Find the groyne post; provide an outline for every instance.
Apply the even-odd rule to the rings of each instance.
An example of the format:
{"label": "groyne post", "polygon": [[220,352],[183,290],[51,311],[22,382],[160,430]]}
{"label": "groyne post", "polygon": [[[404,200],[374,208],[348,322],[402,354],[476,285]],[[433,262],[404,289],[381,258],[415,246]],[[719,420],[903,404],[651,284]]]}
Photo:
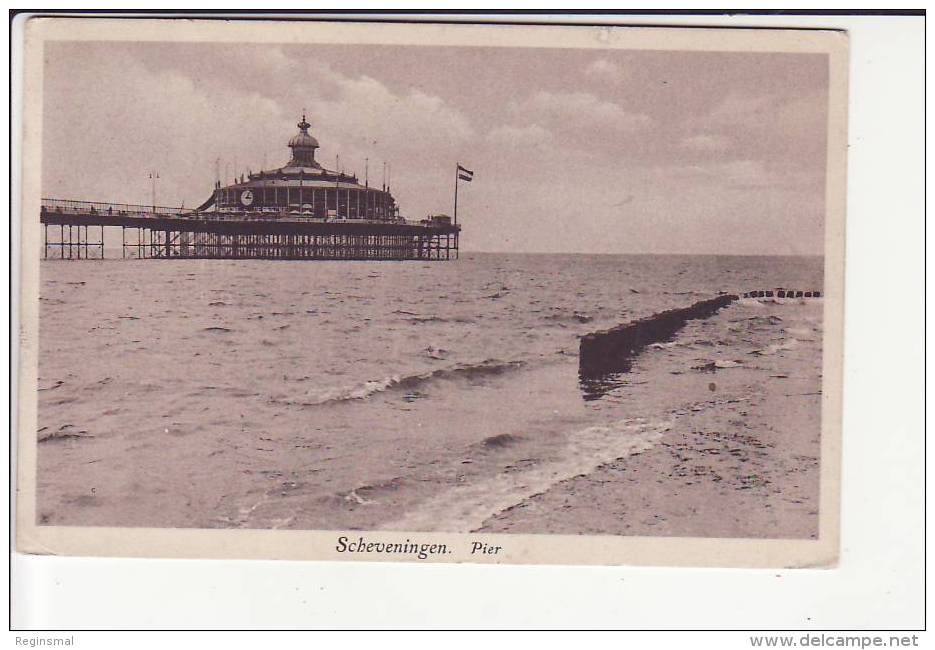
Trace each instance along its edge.
{"label": "groyne post", "polygon": [[823,294],[818,290],[814,290],[808,291],[778,288],[774,290],[756,290],[744,292],[742,295],[743,298],[766,298],[775,296],[779,298],[819,298]]}
{"label": "groyne post", "polygon": [[707,318],[739,298],[735,294],[724,294],[711,299],[698,302],[686,308],[668,310],[657,314],[608,329],[595,332],[585,335],[580,339],[579,354],[579,374],[584,377],[600,375],[618,371],[628,359],[650,344],[667,340],[686,324],[688,320]]}

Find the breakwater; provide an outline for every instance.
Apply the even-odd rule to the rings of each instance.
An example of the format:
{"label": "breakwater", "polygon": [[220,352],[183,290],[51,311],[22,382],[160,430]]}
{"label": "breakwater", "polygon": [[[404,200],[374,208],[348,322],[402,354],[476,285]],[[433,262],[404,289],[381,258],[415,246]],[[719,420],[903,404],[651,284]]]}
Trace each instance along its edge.
{"label": "breakwater", "polygon": [[707,318],[740,297],[733,294],[723,294],[711,299],[700,301],[688,307],[664,311],[638,320],[616,326],[612,328],[587,334],[580,338],[579,357],[579,374],[583,377],[594,377],[609,373],[627,371],[629,364],[629,359],[650,344],[667,340],[673,336],[688,320]]}
{"label": "breakwater", "polygon": [[770,298],[774,297],[781,298],[818,298],[822,296],[821,291],[807,291],[778,288],[773,290],[757,290],[745,292],[742,295],[743,298]]}

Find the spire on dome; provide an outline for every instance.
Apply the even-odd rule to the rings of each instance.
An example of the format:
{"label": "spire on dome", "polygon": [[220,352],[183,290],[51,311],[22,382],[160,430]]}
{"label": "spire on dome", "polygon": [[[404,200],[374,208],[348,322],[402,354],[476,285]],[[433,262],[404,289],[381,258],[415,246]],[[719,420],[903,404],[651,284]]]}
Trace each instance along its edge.
{"label": "spire on dome", "polygon": [[315,151],[319,146],[318,141],[307,132],[311,125],[307,122],[305,111],[303,109],[302,119],[297,125],[300,131],[290,139],[288,146],[292,149],[292,158],[287,166],[300,167],[320,167],[315,160]]}

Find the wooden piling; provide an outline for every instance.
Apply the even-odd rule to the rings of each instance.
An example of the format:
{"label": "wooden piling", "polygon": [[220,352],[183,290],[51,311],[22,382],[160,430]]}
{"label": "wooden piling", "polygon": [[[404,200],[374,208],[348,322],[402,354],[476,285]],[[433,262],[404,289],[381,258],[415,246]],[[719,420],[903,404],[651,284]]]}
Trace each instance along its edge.
{"label": "wooden piling", "polygon": [[668,310],[657,314],[609,329],[587,334],[581,338],[579,349],[579,373],[584,377],[600,375],[618,371],[622,364],[651,343],[668,340],[690,320],[710,317],[719,310],[738,299],[738,295],[726,294],[711,299],[698,302],[686,308]]}
{"label": "wooden piling", "polygon": [[[96,259],[92,252],[100,246],[100,260],[106,257],[106,226],[121,227],[121,258],[210,258],[265,259],[446,260],[459,259],[459,227],[441,223],[367,220],[334,222],[315,219],[294,219],[284,215],[273,217],[249,213],[231,215],[154,212],[151,206],[135,206],[43,199],[39,220],[44,224],[43,256],[48,258],[55,246],[59,247],[61,259]],[[59,224],[61,238],[56,242],[51,241],[46,228]],[[136,228],[137,242],[126,236],[126,228]],[[100,241],[92,241],[89,234],[98,232],[99,227]],[[66,225],[69,231],[67,241],[64,233]]]}

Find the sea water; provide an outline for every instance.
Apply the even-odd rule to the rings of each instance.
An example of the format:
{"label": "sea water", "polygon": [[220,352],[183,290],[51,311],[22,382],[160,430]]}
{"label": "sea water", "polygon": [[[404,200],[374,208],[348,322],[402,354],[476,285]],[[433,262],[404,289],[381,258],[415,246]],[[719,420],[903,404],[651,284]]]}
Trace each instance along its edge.
{"label": "sea water", "polygon": [[[690,369],[700,347],[730,338],[725,319],[649,347],[630,371],[597,386],[577,376],[578,339],[583,334],[729,292],[775,288],[822,289],[822,257],[512,255],[463,253],[457,262],[413,262],[178,260],[43,261],[40,298],[38,518],[41,522],[84,525],[473,531],[492,515],[602,463],[652,447],[671,424],[671,395],[657,395],[652,355]],[[755,308],[742,316],[744,345],[768,355],[776,329],[756,321]],[[820,336],[820,322],[799,334]],[[713,363],[739,363],[724,352]],[[677,347],[687,335],[694,345]]]}

